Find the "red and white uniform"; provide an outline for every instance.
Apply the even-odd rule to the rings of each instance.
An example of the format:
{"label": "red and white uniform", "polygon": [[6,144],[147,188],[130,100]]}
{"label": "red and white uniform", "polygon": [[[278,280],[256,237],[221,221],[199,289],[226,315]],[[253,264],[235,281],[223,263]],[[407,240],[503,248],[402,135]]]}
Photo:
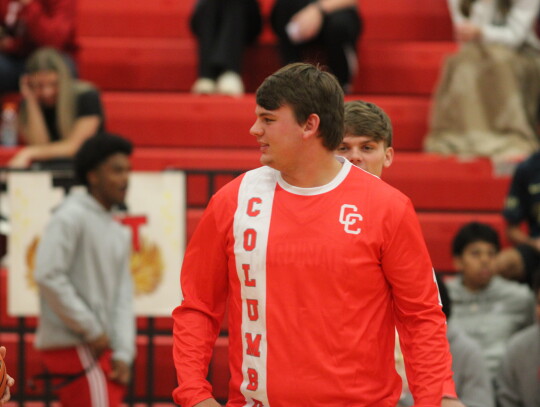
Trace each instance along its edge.
{"label": "red and white uniform", "polygon": [[188,407],[212,396],[210,384],[206,380],[208,365],[228,299],[230,343],[229,351],[231,376],[228,406],[281,407],[338,407],[396,406],[401,390],[401,381],[394,367],[394,337],[396,324],[401,338],[411,390],[418,406],[440,406],[442,394],[455,395],[451,378],[451,359],[445,334],[445,319],[440,306],[430,260],[413,207],[408,198],[376,177],[345,162],[339,174],[330,184],[315,188],[298,188],[287,184],[276,170],[264,167],[248,172],[221,189],[212,199],[187,249],[182,269],[181,281],[184,301],[174,312],[174,357],[179,384],[174,393],[175,402]]}

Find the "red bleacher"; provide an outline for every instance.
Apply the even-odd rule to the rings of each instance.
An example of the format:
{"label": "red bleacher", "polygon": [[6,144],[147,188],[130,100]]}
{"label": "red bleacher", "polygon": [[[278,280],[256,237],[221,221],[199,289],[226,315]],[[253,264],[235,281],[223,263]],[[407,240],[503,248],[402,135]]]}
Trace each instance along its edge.
{"label": "red bleacher", "polygon": [[[79,62],[81,76],[96,83],[103,91],[108,128],[130,138],[137,146],[133,159],[134,169],[156,171],[173,168],[245,171],[259,165],[259,155],[249,129],[254,119],[255,102],[252,93],[240,98],[193,96],[187,93],[196,76],[196,45],[187,24],[195,0],[78,0],[78,22],[81,48]],[[365,26],[358,50],[360,71],[354,83],[354,93],[347,99],[361,98],[378,104],[391,116],[394,125],[396,157],[392,166],[384,172],[383,179],[410,196],[419,213],[419,219],[436,270],[453,271],[450,242],[457,229],[466,222],[477,220],[492,224],[502,235],[505,223],[499,213],[508,187],[509,176],[496,177],[492,162],[484,159],[466,161],[422,153],[422,143],[427,127],[431,93],[435,87],[443,59],[456,49],[445,0],[374,0],[360,2]],[[167,398],[175,384],[174,369],[172,365],[170,337],[157,337],[155,372],[146,372],[147,358],[145,338],[139,337],[137,344],[140,353],[136,363],[136,388],[144,389],[144,376],[150,373],[156,377],[155,395]],[[267,24],[259,42],[247,50],[244,77],[248,91],[253,92],[265,76],[280,66],[273,35]],[[189,239],[200,218],[207,198],[207,179],[194,175],[188,178],[187,234]],[[209,374],[217,398],[225,399],[227,394],[227,337],[219,337]],[[6,314],[6,270],[0,270],[0,326],[15,327],[18,321]],[[0,343],[10,346],[7,363],[15,369],[18,344],[13,334],[0,334]],[[32,337],[26,336],[25,344],[29,372],[37,372],[39,367],[30,344]],[[156,328],[167,331],[171,329],[171,319],[157,318]],[[16,151],[3,148],[0,152],[0,162],[5,163]],[[263,15],[268,16],[273,0],[262,0]],[[231,180],[229,175],[217,179],[218,187]],[[147,321],[141,318],[138,322],[139,328],[145,329]],[[35,319],[29,319],[28,326],[35,326]]]}

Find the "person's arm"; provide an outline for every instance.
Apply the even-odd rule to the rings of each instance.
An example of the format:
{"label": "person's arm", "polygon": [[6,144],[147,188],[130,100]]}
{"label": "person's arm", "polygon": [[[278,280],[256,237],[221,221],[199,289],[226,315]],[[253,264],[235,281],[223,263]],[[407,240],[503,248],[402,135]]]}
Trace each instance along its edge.
{"label": "person's arm", "polygon": [[122,274],[118,284],[118,294],[115,312],[113,319],[113,333],[111,337],[111,347],[113,351],[113,369],[110,375],[111,379],[125,385],[129,382],[130,376],[130,366],[134,358],[135,352],[135,336],[136,332],[133,296],[133,281],[130,267],[131,251],[129,237],[126,241],[126,249],[122,269]]}
{"label": "person's arm", "polygon": [[20,150],[8,164],[9,166],[17,168],[23,168],[28,166],[32,161],[53,159],[58,158],[69,158],[73,156],[85,140],[95,134],[102,123],[104,114],[99,92],[92,89],[79,95],[77,99],[77,118],[68,136],[61,140],[51,143],[30,145]]}
{"label": "person's arm", "polygon": [[540,0],[517,0],[512,2],[511,8],[507,17],[506,25],[499,25],[489,24],[481,27],[481,37],[483,42],[490,43],[494,43],[506,45],[513,48],[517,48],[523,44],[535,23],[540,9]]}
{"label": "person's arm", "polygon": [[54,312],[73,332],[81,336],[85,341],[90,342],[103,337],[104,331],[96,317],[79,295],[68,277],[69,267],[76,253],[79,233],[79,225],[76,219],[67,217],[63,213],[62,216],[54,216],[44,232],[38,248],[36,260],[35,277],[41,295]]}
{"label": "person's arm", "polygon": [[357,6],[358,2],[357,0],[318,0],[317,2],[319,7],[323,10],[325,14],[331,13],[343,9]]}
{"label": "person's arm", "polygon": [[318,0],[307,5],[292,16],[290,21],[294,26],[294,37],[296,42],[305,42],[315,37],[320,31],[322,27],[325,15],[345,8],[353,7],[357,5],[357,0]]}
{"label": "person's arm", "polygon": [[382,269],[391,288],[397,327],[399,334],[401,347],[404,357],[409,386],[417,407],[441,405],[441,396],[456,398],[452,377],[451,358],[446,333],[446,321],[439,302],[438,291],[431,263],[417,217],[410,201],[409,199],[400,208],[399,221],[389,227],[382,253]]}
{"label": "person's arm", "polygon": [[96,133],[99,127],[101,120],[100,116],[86,116],[80,118],[75,121],[72,132],[67,138],[47,144],[42,144],[30,145],[22,148],[8,164],[11,168],[25,168],[33,161],[48,160],[58,158],[66,158],[73,157],[84,141]]}
{"label": "person's arm", "polygon": [[26,34],[38,47],[49,46],[59,49],[63,49],[66,44],[70,41],[75,29],[76,17],[76,4],[74,0],[48,0],[49,6],[46,11],[40,2],[33,0],[19,0],[24,6],[19,15],[19,19],[23,21],[27,30]]}
{"label": "person's arm", "polygon": [[466,19],[463,15],[459,9],[460,4],[460,0],[447,0],[447,3],[451,19],[454,26],[456,26],[461,23],[463,23]]}
{"label": "person's arm", "polygon": [[[0,394],[0,406],[4,406],[4,403],[7,403],[10,399],[11,394],[10,393],[10,387],[14,386],[15,381],[14,380],[11,376],[7,375],[7,385],[4,394]],[[0,355],[4,360],[5,358],[6,353],[6,349],[4,346],[0,346]]]}
{"label": "person's arm", "polygon": [[198,404],[211,406],[217,405],[213,399],[211,385],[206,379],[214,345],[218,335],[224,314],[228,292],[228,260],[226,250],[226,231],[219,221],[228,218],[221,213],[216,215],[216,208],[222,206],[213,199],[206,210],[186,250],[181,272],[182,304],[173,311],[174,326],[173,331],[173,356],[177,374],[178,386],[173,393],[174,401],[184,407],[192,407]]}
{"label": "person's arm", "polygon": [[29,79],[29,75],[23,75],[20,80],[20,91],[23,98],[24,108],[26,111],[26,119],[25,123],[19,122],[19,131],[25,143],[29,145],[45,144],[50,141],[50,137],[40,105],[30,85]]}
{"label": "person's arm", "polygon": [[540,246],[537,239],[532,238],[527,234],[523,231],[519,225],[515,225],[509,224],[506,229],[506,234],[510,242],[514,245],[518,245],[525,244],[530,246],[536,249],[536,250],[540,250]]}

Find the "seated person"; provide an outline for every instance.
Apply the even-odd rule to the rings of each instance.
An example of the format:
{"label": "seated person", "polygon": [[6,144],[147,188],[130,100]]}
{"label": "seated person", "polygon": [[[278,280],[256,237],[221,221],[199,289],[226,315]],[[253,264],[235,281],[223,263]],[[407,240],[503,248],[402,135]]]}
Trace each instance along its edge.
{"label": "seated person", "polygon": [[23,99],[20,109],[19,121],[19,130],[26,144],[11,160],[8,165],[15,168],[25,168],[33,161],[51,160],[62,158],[71,158],[86,139],[104,128],[104,115],[99,93],[92,84],[73,79],[61,55],[52,48],[44,48],[37,51],[29,58],[26,68],[26,73],[21,79],[21,92]]}
{"label": "seated person", "polygon": [[345,126],[345,134],[342,142],[336,151],[336,154],[345,157],[353,164],[381,178],[383,168],[389,167],[393,161],[394,151],[392,144],[393,131],[390,119],[382,109],[373,103],[357,100],[345,103],[345,112],[344,116]]}
{"label": "seated person", "polygon": [[506,349],[507,342],[512,335],[533,322],[533,299],[529,287],[506,280],[493,274],[494,260],[500,248],[498,233],[490,225],[473,222],[462,227],[454,238],[452,248],[455,267],[459,274],[456,278],[448,282],[447,286],[452,303],[452,314],[450,325],[460,329],[466,333],[480,345],[491,377],[494,377],[499,367],[500,361]]}
{"label": "seated person", "polygon": [[431,121],[431,128],[425,143],[426,151],[444,154],[458,154],[464,156],[483,156],[506,160],[520,159],[537,150],[539,146],[536,130],[538,125],[538,95],[540,91],[540,42],[534,31],[540,0],[448,0],[456,37],[460,45],[459,51],[448,59],[444,66],[434,99]]}
{"label": "seated person", "polygon": [[[514,174],[503,212],[507,225],[506,233],[509,240],[514,246],[501,251],[496,260],[496,273],[506,278],[526,282],[531,285],[535,274],[537,274],[540,266],[540,217],[538,217],[540,206],[540,153],[539,151],[518,165]],[[522,225],[526,225],[527,232],[523,230]]]}
{"label": "seated person", "polygon": [[533,284],[533,289],[536,300],[536,313],[537,323],[515,334],[510,340],[508,344],[507,350],[502,360],[500,371],[496,381],[497,385],[497,399],[500,407],[509,407],[538,406],[540,391],[539,378],[540,360],[540,275],[537,275]]}
{"label": "seated person", "polygon": [[[466,334],[454,326],[449,324],[447,332],[448,339],[452,356],[452,363],[453,377],[456,388],[456,392],[462,403],[467,407],[495,407],[495,397],[492,384],[490,380],[490,376],[487,370],[480,346]],[[448,320],[451,316],[452,305],[448,293],[445,282],[440,275],[436,275],[443,312]],[[397,407],[412,407],[414,403],[407,385],[407,379],[404,370],[402,376],[405,391]]]}
{"label": "seated person", "polygon": [[262,22],[257,0],[198,0],[191,21],[191,28],[198,41],[198,56],[199,60],[198,77],[192,88],[192,92],[198,94],[211,94],[215,93],[236,96],[244,94],[244,86],[240,75],[243,52],[247,44],[255,40],[261,30]]}
{"label": "seated person", "polygon": [[[356,72],[357,67],[356,44],[360,34],[362,26],[357,6],[359,0],[276,0],[271,16],[272,26],[278,37],[281,56],[284,64],[301,61],[307,59],[314,60],[307,55],[313,46],[320,48],[324,51],[324,61],[337,78],[346,93],[352,90],[352,80]],[[321,62],[317,57],[316,62]]]}
{"label": "seated person", "polygon": [[484,156],[502,160],[523,158],[540,148],[537,135],[540,82],[540,42],[534,30],[540,5],[540,0],[448,0],[457,41],[461,44],[459,51],[448,59],[445,63],[435,96],[431,120],[431,128],[425,143],[426,151],[444,154],[456,154],[466,156]]}
{"label": "seated person", "polygon": [[26,58],[33,52],[41,47],[52,47],[60,51],[74,74],[75,72],[75,64],[73,58],[76,48],[75,36],[76,26],[76,0],[0,0],[0,93],[17,91],[19,84],[19,77],[23,74]]}

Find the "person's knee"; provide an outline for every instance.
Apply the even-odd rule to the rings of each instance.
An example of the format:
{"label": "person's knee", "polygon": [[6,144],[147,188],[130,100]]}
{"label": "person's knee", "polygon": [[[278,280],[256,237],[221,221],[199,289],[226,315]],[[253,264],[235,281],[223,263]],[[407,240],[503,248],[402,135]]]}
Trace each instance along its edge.
{"label": "person's knee", "polygon": [[515,280],[521,280],[524,276],[524,269],[525,265],[522,257],[520,252],[515,248],[508,248],[500,252],[495,259],[494,268],[494,272],[499,275],[505,278]]}
{"label": "person's knee", "polygon": [[353,10],[342,10],[328,15],[324,21],[323,34],[326,42],[330,41],[336,44],[352,43],[356,41],[359,33],[359,26],[358,17]]}

